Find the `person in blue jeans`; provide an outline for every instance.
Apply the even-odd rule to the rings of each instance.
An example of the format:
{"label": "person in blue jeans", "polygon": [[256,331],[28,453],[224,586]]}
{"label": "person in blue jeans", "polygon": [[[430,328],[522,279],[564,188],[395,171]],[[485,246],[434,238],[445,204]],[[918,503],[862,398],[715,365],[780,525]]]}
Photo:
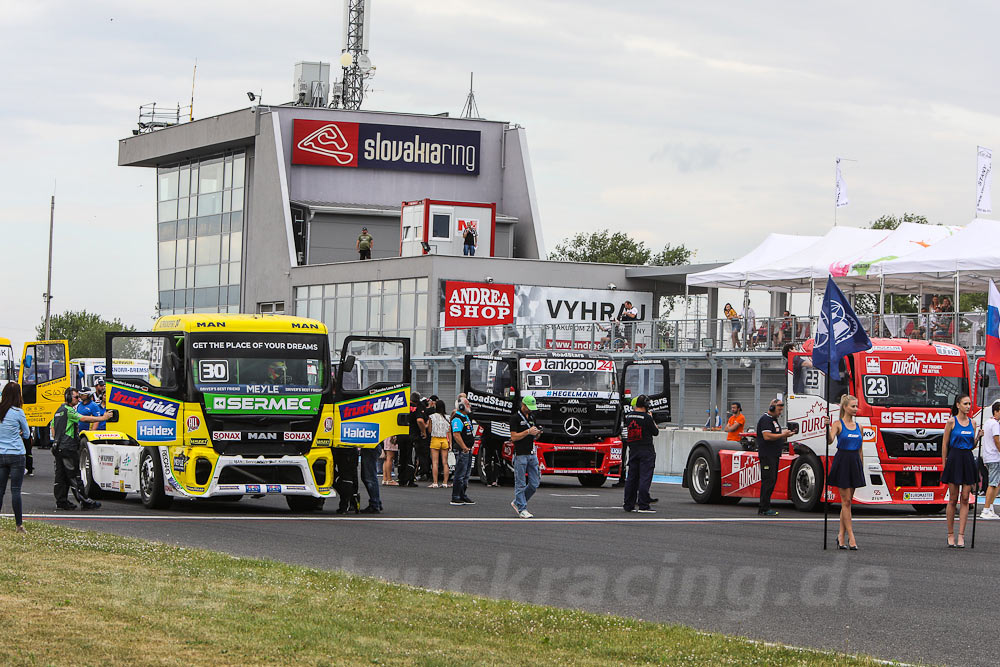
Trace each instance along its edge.
{"label": "person in blue jeans", "polygon": [[472,421],[468,413],[469,408],[467,403],[460,401],[451,423],[452,437],[452,450],[455,455],[455,469],[453,479],[451,505],[473,505],[477,503],[467,496],[467,487],[471,469],[472,448],[474,441]]}
{"label": "person in blue jeans", "polygon": [[22,506],[21,491],[26,461],[26,452],[23,439],[30,438],[30,431],[22,408],[23,404],[20,387],[17,383],[9,382],[3,389],[0,395],[0,509],[9,479],[16,532],[25,533],[22,518]]}
{"label": "person in blue jeans", "polygon": [[369,499],[369,505],[359,512],[365,514],[380,514],[383,508],[380,497],[380,487],[378,475],[379,469],[379,460],[382,450],[382,444],[374,448],[361,448],[360,452],[361,462],[361,480],[366,489]]}
{"label": "person in blue jeans", "polygon": [[538,409],[536,399],[532,396],[523,396],[518,412],[510,420],[511,440],[514,446],[514,464],[515,496],[511,504],[520,518],[528,519],[534,517],[527,509],[527,503],[540,485],[540,473],[535,445],[535,439],[542,431],[536,426],[532,413]]}

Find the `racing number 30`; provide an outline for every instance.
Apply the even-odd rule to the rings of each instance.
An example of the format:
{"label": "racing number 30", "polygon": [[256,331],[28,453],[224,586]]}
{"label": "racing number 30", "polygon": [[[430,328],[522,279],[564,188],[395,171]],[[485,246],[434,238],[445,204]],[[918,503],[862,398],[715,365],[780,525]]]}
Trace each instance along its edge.
{"label": "racing number 30", "polygon": [[876,376],[865,376],[865,392],[866,396],[888,396],[887,376],[883,375],[878,375]]}
{"label": "racing number 30", "polygon": [[228,360],[201,360],[199,363],[199,371],[200,381],[209,383],[228,382]]}

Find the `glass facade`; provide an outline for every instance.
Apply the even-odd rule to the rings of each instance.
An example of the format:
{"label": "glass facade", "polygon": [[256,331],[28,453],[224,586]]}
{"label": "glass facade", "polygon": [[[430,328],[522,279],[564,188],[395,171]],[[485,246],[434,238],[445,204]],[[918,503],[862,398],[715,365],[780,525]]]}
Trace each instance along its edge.
{"label": "glass facade", "polygon": [[346,337],[351,334],[362,334],[406,337],[411,339],[411,355],[423,355],[427,349],[428,278],[422,277],[405,279],[304,286],[294,288],[295,315],[321,320],[331,332],[331,347],[338,354]]}
{"label": "glass facade", "polygon": [[235,152],[161,168],[157,172],[157,214],[159,314],[201,312],[239,312],[246,171],[245,153]]}

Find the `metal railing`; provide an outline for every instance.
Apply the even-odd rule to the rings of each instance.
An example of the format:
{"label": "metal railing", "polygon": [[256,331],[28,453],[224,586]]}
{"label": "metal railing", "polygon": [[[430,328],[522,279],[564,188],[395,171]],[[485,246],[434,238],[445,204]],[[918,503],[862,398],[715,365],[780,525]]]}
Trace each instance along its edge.
{"label": "metal railing", "polygon": [[[799,344],[814,336],[818,317],[787,316],[772,318],[754,318],[748,327],[744,319],[651,320],[628,322],[572,324],[517,325],[463,328],[436,328],[432,330],[430,349],[432,354],[460,354],[510,348],[597,350],[616,353],[737,351],[744,352],[779,352],[786,343]],[[984,347],[985,312],[976,311],[963,313],[901,313],[860,316],[864,327],[871,337],[893,337],[957,343],[971,352]]]}

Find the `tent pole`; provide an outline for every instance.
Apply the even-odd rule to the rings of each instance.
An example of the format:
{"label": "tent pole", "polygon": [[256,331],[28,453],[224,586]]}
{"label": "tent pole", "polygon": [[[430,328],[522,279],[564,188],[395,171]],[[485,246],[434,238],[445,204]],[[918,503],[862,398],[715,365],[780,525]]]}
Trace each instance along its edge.
{"label": "tent pole", "polygon": [[955,279],[953,308],[954,316],[953,344],[958,344],[959,324],[959,318],[960,282],[960,271],[956,270]]}
{"label": "tent pole", "polygon": [[880,289],[879,294],[880,298],[879,307],[879,314],[877,330],[877,335],[881,338],[885,309],[885,291],[884,274],[880,273]]}
{"label": "tent pole", "polygon": [[[923,284],[922,281],[918,283],[918,302],[916,308],[917,315],[916,322],[916,327],[919,328],[922,323],[921,316],[922,318],[923,298]],[[928,322],[924,324],[925,328],[930,326],[928,314]]]}
{"label": "tent pole", "polygon": [[747,345],[749,341],[749,330],[750,326],[749,309],[749,303],[750,299],[749,294],[749,283],[745,282],[744,290],[743,311],[743,316],[744,320],[743,327],[743,350],[747,350]]}
{"label": "tent pole", "polygon": [[[685,284],[684,316],[683,326],[684,330],[683,335],[678,332],[677,343],[679,345],[682,339],[686,340],[688,336],[689,305],[690,293],[690,289],[689,285]],[[677,347],[678,351],[683,348]],[[613,329],[612,331],[612,338],[613,336]]]}

